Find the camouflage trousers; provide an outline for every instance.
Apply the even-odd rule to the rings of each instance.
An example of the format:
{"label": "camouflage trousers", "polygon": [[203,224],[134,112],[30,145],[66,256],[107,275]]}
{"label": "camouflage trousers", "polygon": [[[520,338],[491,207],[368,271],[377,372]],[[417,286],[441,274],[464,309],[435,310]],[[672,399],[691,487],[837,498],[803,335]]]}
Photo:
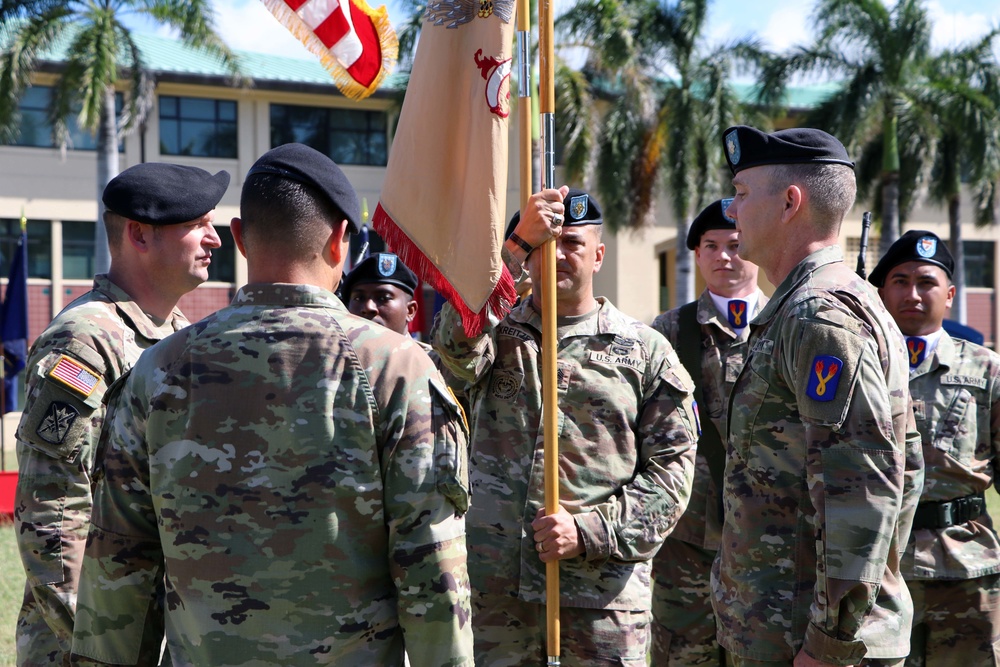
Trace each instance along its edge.
{"label": "camouflage trousers", "polygon": [[[740,658],[731,654],[727,654],[728,663],[733,667],[793,667],[793,661],[762,661]],[[858,665],[858,667],[903,667],[904,662],[902,658],[897,659],[881,660],[872,660],[864,659]]]}
{"label": "camouflage trousers", "polygon": [[907,667],[942,667],[951,666],[972,667],[1000,665],[1000,573],[967,580],[908,580],[907,584],[914,603],[914,616],[910,655],[906,661]]}
{"label": "camouflage trousers", "polygon": [[[649,611],[622,611],[563,607],[560,611],[560,650],[561,664],[570,667],[646,667],[646,658],[649,645],[650,615]],[[547,664],[546,639],[546,606],[539,604],[529,603],[504,595],[481,594],[472,591],[475,664],[480,667],[502,667],[543,666]]]}
{"label": "camouflage trousers", "polygon": [[716,553],[683,541],[667,537],[654,561],[653,582],[653,598],[652,663],[655,667],[724,666],[724,654],[716,639],[716,623],[711,601],[710,572]]}
{"label": "camouflage trousers", "polygon": [[[70,666],[71,636],[58,637],[46,621],[46,614],[67,613],[67,608],[59,603],[48,610],[36,600],[31,588],[26,583],[23,601],[17,618],[15,634],[17,667]],[[72,628],[72,618],[63,619],[60,626]]]}

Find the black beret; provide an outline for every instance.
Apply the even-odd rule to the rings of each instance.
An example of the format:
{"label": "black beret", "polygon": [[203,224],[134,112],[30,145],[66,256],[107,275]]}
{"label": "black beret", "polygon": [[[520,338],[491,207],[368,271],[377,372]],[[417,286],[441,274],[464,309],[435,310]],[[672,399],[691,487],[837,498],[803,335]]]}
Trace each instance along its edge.
{"label": "black beret", "polygon": [[748,126],[734,126],[725,130],[722,136],[725,155],[733,174],[750,167],[777,164],[839,164],[854,167],[843,144],[833,136],[821,130],[809,128],[795,128],[782,130],[769,134]]}
{"label": "black beret", "polygon": [[597,202],[587,193],[582,190],[571,188],[564,200],[566,215],[564,226],[603,225],[603,218],[601,210]]}
{"label": "black beret", "polygon": [[215,208],[223,196],[230,182],[229,172],[221,171],[214,175],[200,168],[164,163],[140,163],[121,172],[108,183],[103,192],[102,201],[107,209],[125,218],[152,225],[172,225],[198,219]]}
{"label": "black beret", "polygon": [[877,287],[882,287],[891,269],[903,263],[915,261],[936,265],[942,268],[951,279],[954,268],[954,259],[946,243],[941,242],[940,238],[930,231],[918,230],[911,230],[902,235],[890,248],[871,273],[868,280]]}
{"label": "black beret", "polygon": [[[603,217],[599,206],[595,200],[582,190],[570,188],[564,202],[566,214],[563,226],[577,226],[597,224],[603,224]],[[505,231],[505,241],[513,233],[520,219],[520,211],[518,210],[512,216]]]}
{"label": "black beret", "polygon": [[687,234],[686,243],[688,249],[693,250],[697,248],[704,233],[711,230],[719,229],[735,231],[735,220],[727,216],[725,212],[734,198],[724,198],[716,201],[708,205],[694,220]]}
{"label": "black beret", "polygon": [[274,175],[298,182],[315,188],[342,212],[350,224],[352,233],[357,233],[361,226],[361,207],[355,190],[340,168],[326,155],[310,147],[300,143],[290,143],[273,148],[260,157],[249,170],[247,177],[257,174],[265,174]]}
{"label": "black beret", "polygon": [[355,267],[344,280],[341,292],[346,300],[350,300],[350,295],[354,286],[362,284],[392,284],[402,289],[409,294],[413,295],[418,283],[417,277],[395,254],[387,253],[378,253],[370,256]]}

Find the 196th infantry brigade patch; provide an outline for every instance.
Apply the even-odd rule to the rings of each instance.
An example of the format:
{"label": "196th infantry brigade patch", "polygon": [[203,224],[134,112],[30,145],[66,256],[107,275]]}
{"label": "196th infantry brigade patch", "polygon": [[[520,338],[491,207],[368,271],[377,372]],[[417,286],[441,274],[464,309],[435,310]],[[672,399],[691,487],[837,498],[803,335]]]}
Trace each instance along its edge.
{"label": "196th infantry brigade patch", "polygon": [[510,400],[514,398],[521,386],[521,377],[517,374],[511,371],[498,370],[493,373],[491,385],[491,391],[494,397],[503,400]]}
{"label": "196th infantry brigade patch", "polygon": [[807,396],[812,399],[821,402],[831,401],[835,398],[843,365],[843,361],[833,356],[819,355],[814,358],[812,365],[806,392]]}
{"label": "196th infantry brigade patch", "polygon": [[63,354],[47,376],[86,397],[90,397],[100,380],[100,376],[79,362]]}
{"label": "196th infantry brigade patch", "polygon": [[65,438],[79,413],[76,408],[69,404],[61,402],[52,402],[49,407],[46,415],[36,430],[37,435],[44,440],[52,444],[61,444]]}

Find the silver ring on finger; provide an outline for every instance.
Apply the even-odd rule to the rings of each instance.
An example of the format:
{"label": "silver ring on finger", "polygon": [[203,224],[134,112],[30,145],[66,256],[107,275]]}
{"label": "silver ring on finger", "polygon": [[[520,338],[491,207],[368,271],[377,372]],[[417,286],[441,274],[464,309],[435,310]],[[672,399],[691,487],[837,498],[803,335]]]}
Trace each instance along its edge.
{"label": "silver ring on finger", "polygon": [[552,224],[555,226],[561,226],[564,221],[564,216],[557,213],[552,216]]}

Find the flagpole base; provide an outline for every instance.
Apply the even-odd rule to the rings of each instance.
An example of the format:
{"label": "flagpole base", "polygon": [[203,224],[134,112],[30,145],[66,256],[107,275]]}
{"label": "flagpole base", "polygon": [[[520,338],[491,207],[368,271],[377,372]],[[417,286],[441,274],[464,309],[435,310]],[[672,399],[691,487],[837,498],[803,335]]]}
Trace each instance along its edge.
{"label": "flagpole base", "polygon": [[547,663],[547,667],[558,667],[560,664],[560,656],[548,656]]}

